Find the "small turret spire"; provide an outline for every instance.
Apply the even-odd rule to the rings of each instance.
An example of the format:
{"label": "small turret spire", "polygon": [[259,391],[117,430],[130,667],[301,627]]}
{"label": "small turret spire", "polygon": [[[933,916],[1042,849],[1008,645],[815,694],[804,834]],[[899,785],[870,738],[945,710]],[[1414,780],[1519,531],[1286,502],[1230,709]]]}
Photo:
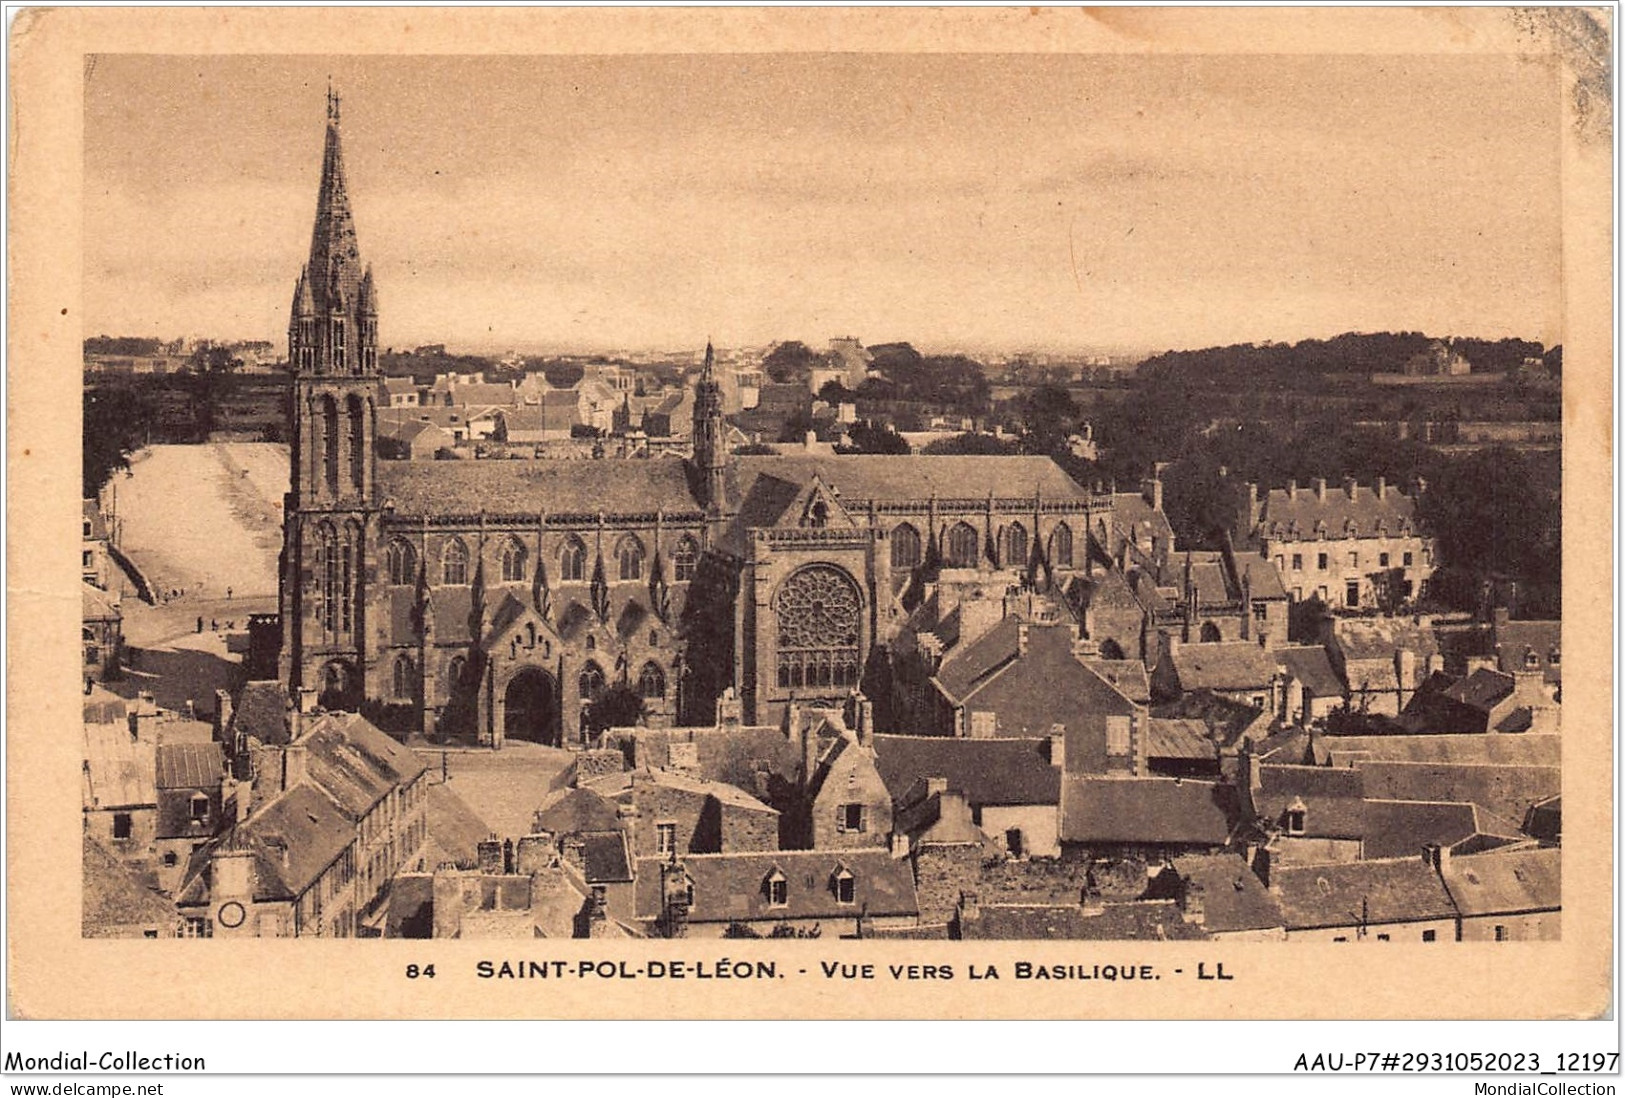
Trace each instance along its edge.
{"label": "small turret spire", "polygon": [[329,76],[327,92],[327,119],[329,124],[333,126],[340,126],[340,112],[341,98],[334,90]]}

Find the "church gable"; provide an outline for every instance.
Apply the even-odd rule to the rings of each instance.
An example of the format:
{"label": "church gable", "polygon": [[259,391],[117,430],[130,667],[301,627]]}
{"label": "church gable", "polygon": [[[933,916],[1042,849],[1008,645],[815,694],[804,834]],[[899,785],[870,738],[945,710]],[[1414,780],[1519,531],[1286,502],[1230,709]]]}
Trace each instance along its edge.
{"label": "church gable", "polygon": [[856,529],[859,525],[841,503],[835,490],[825,483],[820,475],[816,472],[781,514],[776,525],[781,527]]}
{"label": "church gable", "polygon": [[494,657],[516,660],[528,655],[540,659],[550,659],[561,642],[559,636],[548,622],[532,608],[523,603],[512,594],[507,594],[492,617],[492,623],[483,646],[485,652]]}

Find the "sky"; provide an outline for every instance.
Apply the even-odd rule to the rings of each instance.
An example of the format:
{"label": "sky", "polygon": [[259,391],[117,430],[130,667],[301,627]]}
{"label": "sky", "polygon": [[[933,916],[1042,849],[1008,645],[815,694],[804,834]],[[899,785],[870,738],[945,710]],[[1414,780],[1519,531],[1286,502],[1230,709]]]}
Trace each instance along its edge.
{"label": "sky", "polygon": [[341,95],[346,169],[361,251],[379,286],[383,345],[527,352],[744,346],[854,334],[869,344],[906,339],[925,350],[1151,350],[1389,330],[1560,341],[1560,82],[1549,61],[1508,56],[705,55],[561,57],[215,57],[99,55],[85,76],[85,333],[285,340],[288,311],[314,217],[329,77]]}

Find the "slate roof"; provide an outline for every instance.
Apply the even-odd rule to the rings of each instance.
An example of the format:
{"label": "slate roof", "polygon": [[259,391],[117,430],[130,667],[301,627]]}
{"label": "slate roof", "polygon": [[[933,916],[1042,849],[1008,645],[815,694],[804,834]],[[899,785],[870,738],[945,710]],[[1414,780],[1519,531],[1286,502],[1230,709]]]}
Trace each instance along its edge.
{"label": "slate roof", "polygon": [[137,742],[131,738],[128,728],[122,724],[86,724],[84,728],[83,772],[85,781],[85,808],[106,809],[154,805],[156,801],[156,775],[155,746],[149,741]]}
{"label": "slate roof", "polygon": [[1049,761],[1046,739],[976,739],[888,735],[872,736],[878,773],[894,801],[899,801],[918,778],[945,777],[950,790],[961,792],[972,807],[1007,805],[1056,805],[1060,800],[1061,770]]}
{"label": "slate roof", "polygon": [[157,929],[161,937],[172,936],[178,913],[172,903],[145,885],[140,878],[97,842],[86,835],[83,839],[81,929],[82,937],[91,938],[129,935],[137,929]]}
{"label": "slate roof", "polygon": [[581,835],[584,879],[590,884],[627,882],[632,879],[632,871],[625,833],[619,830],[587,832]]}
{"label": "slate roof", "polygon": [[582,788],[562,788],[547,798],[536,812],[534,826],[537,830],[562,835],[593,831],[609,831],[618,829],[619,817],[616,807],[612,802],[595,790]]}
{"label": "slate roof", "polygon": [[1116,493],[1112,496],[1114,504],[1112,522],[1120,536],[1139,541],[1138,535],[1144,535],[1146,541],[1155,536],[1159,545],[1167,546],[1172,544],[1173,535],[1171,526],[1164,512],[1152,508],[1141,493]]}
{"label": "slate roof", "polygon": [[994,674],[1018,658],[1019,621],[1013,617],[1005,617],[986,632],[968,644],[956,646],[943,661],[936,674],[935,679],[953,703],[963,703],[973,691]]}
{"label": "slate roof", "polygon": [[[427,786],[426,817],[428,836],[440,855],[462,868],[472,868],[478,864],[478,843],[490,837],[491,829],[448,784],[436,782]],[[431,868],[438,863],[430,861]]]}
{"label": "slate roof", "polygon": [[984,500],[990,493],[997,498],[1029,498],[1038,490],[1046,500],[1087,500],[1090,494],[1074,481],[1051,458],[1030,456],[936,455],[800,455],[742,456],[737,459],[740,484],[748,486],[757,475],[767,475],[802,485],[816,475],[835,490],[848,509],[872,501],[923,505],[931,498]]}
{"label": "slate roof", "polygon": [[486,513],[494,517],[529,515],[572,508],[580,513],[643,514],[663,510],[670,515],[702,511],[691,490],[685,462],[677,457],[644,459],[556,460],[434,462],[383,462],[378,467],[379,496],[393,504],[397,516]]}
{"label": "slate roof", "polygon": [[1304,835],[1313,837],[1359,839],[1365,833],[1365,803],[1362,777],[1358,770],[1303,766],[1261,764],[1259,768],[1260,788],[1254,795],[1255,806],[1263,818],[1273,823],[1280,823],[1289,807],[1300,801],[1306,810]]}
{"label": "slate roof", "polygon": [[1251,599],[1284,599],[1288,596],[1279,570],[1273,562],[1256,558],[1245,558],[1240,563],[1242,571],[1247,580]]}
{"label": "slate roof", "polygon": [[1417,856],[1386,860],[1371,860],[1305,867],[1279,867],[1272,872],[1272,884],[1279,888],[1278,897],[1289,930],[1334,927],[1358,927],[1364,921],[1367,925],[1456,918],[1456,909],[1437,872],[1422,861],[1419,850]]}
{"label": "slate roof", "polygon": [[286,721],[287,693],[283,684],[275,680],[256,680],[244,683],[237,699],[230,727],[233,732],[240,732],[265,744],[284,744],[289,740]]}
{"label": "slate roof", "polygon": [[1324,646],[1290,645],[1273,649],[1272,653],[1279,667],[1294,678],[1317,698],[1343,697],[1344,688],[1333,667]]}
{"label": "slate roof", "polygon": [[122,621],[122,615],[117,605],[109,594],[86,582],[82,582],[82,621]]}
{"label": "slate roof", "polygon": [[357,714],[329,713],[306,719],[306,732],[298,742],[308,747],[307,772],[310,780],[318,784],[355,819],[359,819],[398,785],[406,785],[426,771],[426,766],[416,755]]}
{"label": "slate roof", "polygon": [[[1015,635],[1001,631],[1008,618],[970,646],[976,653],[967,652],[968,665],[943,663],[952,678],[968,670],[980,673],[954,701],[973,708],[996,708],[999,728],[1007,735],[1047,733],[1057,724],[1069,725],[1082,718],[1103,713],[1130,714],[1134,703],[1072,653],[1073,639],[1070,626],[1032,624],[1025,627],[1028,638],[1026,653],[982,671],[984,665],[1001,658]],[[941,670],[935,680],[942,685]]]}
{"label": "slate roof", "polygon": [[700,796],[712,797],[721,803],[736,808],[778,814],[777,810],[734,785],[724,782],[692,777],[672,771],[655,769],[641,769],[625,773],[635,794],[636,786],[647,783]]}
{"label": "slate roof", "polygon": [[222,745],[216,742],[204,743],[161,743],[156,750],[156,788],[161,789],[200,789],[221,786],[224,772],[224,757]]}
{"label": "slate roof", "polygon": [[1327,483],[1324,500],[1318,498],[1312,486],[1299,486],[1291,497],[1284,488],[1259,493],[1259,530],[1270,537],[1280,537],[1295,528],[1299,536],[1311,537],[1320,521],[1325,523],[1328,536],[1335,539],[1347,536],[1347,525],[1352,522],[1361,536],[1374,536],[1381,524],[1388,534],[1397,536],[1402,529],[1415,529],[1415,501],[1391,485],[1381,500],[1371,486],[1355,486],[1352,496],[1341,484]]}
{"label": "slate roof", "polygon": [[1178,650],[1167,655],[1178,677],[1180,687],[1186,691],[1205,689],[1223,691],[1253,689],[1269,685],[1275,674],[1275,664],[1269,653],[1252,641],[1181,644]]}
{"label": "slate roof", "polygon": [[[867,849],[688,855],[681,860],[693,888],[694,901],[689,913],[690,922],[714,922],[767,920],[854,919],[864,910],[872,917],[918,916],[918,903],[909,860],[892,858],[888,849]],[[653,920],[662,912],[661,858],[641,858],[637,860],[636,909],[639,919]],[[775,868],[786,876],[787,905],[770,907],[764,885]],[[855,903],[837,903],[834,887],[835,873],[843,866],[853,874]]]}
{"label": "slate roof", "polygon": [[1188,941],[1208,938],[1201,926],[1186,922],[1178,907],[1170,901],[1136,901],[1127,903],[1109,904],[1098,914],[1088,914],[1078,905],[982,905],[976,917],[959,921],[960,938],[968,940]]}
{"label": "slate roof", "polygon": [[1403,618],[1372,617],[1368,618],[1339,618],[1334,621],[1334,635],[1346,659],[1392,659],[1394,652],[1403,650],[1417,653],[1419,666],[1425,664],[1427,658],[1439,652],[1438,638],[1431,624]]}
{"label": "slate roof", "polygon": [[1228,843],[1237,811],[1233,788],[1224,784],[1168,778],[1104,778],[1070,775],[1062,782],[1060,839],[1073,843],[1130,843],[1220,846]]}
{"label": "slate roof", "polygon": [[1208,855],[1182,855],[1173,859],[1173,868],[1179,876],[1202,887],[1205,930],[1210,934],[1259,930],[1282,927],[1286,924],[1280,905],[1239,854],[1219,853]]}
{"label": "slate roof", "polygon": [[1146,667],[1141,661],[1130,659],[1120,660],[1084,659],[1083,664],[1095,672],[1132,701],[1138,704],[1148,704],[1151,695],[1150,682]]}
{"label": "slate roof", "polygon": [[1503,672],[1523,671],[1527,669],[1526,657],[1532,655],[1538,659],[1538,666],[1543,670],[1545,681],[1552,682],[1560,681],[1560,666],[1549,663],[1549,656],[1555,652],[1560,656],[1561,640],[1561,621],[1519,620],[1496,621],[1494,628],[1494,637],[1499,670]]}
{"label": "slate roof", "polygon": [[1391,800],[1434,800],[1472,803],[1505,820],[1522,821],[1532,805],[1561,792],[1561,770],[1557,767],[1415,763],[1366,762],[1358,764],[1367,797]]}
{"label": "slate roof", "polygon": [[1512,676],[1484,668],[1480,668],[1443,690],[1442,696],[1452,701],[1477,709],[1488,710],[1511,695],[1517,684]]}
{"label": "slate roof", "polygon": [[1367,800],[1365,804],[1365,822],[1362,856],[1369,859],[1391,858],[1418,855],[1425,844],[1453,847],[1487,831],[1512,830],[1481,819],[1477,807],[1469,803],[1447,802]]}
{"label": "slate roof", "polygon": [[189,881],[176,899],[183,905],[207,902],[209,894],[207,886],[209,851],[220,844],[234,841],[246,845],[254,854],[254,897],[257,902],[292,899],[306,891],[355,839],[355,826],[334,800],[312,785],[301,784],[279,795],[225,837],[198,849],[188,874]]}
{"label": "slate roof", "polygon": [[1509,735],[1491,734],[1437,734],[1370,736],[1326,736],[1319,739],[1319,746],[1327,753],[1333,766],[1346,766],[1358,762],[1394,762],[1472,764],[1495,764],[1552,767],[1560,765],[1560,735],[1535,733]]}
{"label": "slate roof", "polygon": [[129,705],[126,699],[108,690],[99,683],[93,683],[90,691],[83,696],[83,722],[87,724],[102,724],[117,723],[122,724],[127,720]]}
{"label": "slate roof", "polygon": [[1525,847],[1451,858],[1441,871],[1450,895],[1463,916],[1468,917],[1559,910],[1561,906],[1561,849],[1556,847]]}
{"label": "slate roof", "polygon": [[1217,745],[1208,737],[1206,724],[1200,720],[1182,719],[1148,718],[1147,754],[1148,758],[1210,760],[1217,759]]}

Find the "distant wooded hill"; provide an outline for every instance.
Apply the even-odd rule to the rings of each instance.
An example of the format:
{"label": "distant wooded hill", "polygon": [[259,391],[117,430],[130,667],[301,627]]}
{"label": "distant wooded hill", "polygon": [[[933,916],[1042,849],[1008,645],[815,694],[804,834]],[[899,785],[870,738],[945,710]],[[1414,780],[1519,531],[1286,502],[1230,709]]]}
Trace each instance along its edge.
{"label": "distant wooded hill", "polygon": [[[1435,338],[1419,332],[1346,334],[1327,340],[1310,339],[1295,343],[1242,344],[1188,351],[1168,351],[1149,358],[1139,367],[1138,378],[1143,382],[1175,382],[1192,386],[1230,387],[1263,384],[1286,386],[1310,385],[1380,373],[1399,373],[1410,359],[1428,350]],[[1501,373],[1517,369],[1526,358],[1546,356],[1542,343],[1519,339],[1490,340],[1462,338],[1450,341],[1451,348],[1468,359],[1473,373]]]}

